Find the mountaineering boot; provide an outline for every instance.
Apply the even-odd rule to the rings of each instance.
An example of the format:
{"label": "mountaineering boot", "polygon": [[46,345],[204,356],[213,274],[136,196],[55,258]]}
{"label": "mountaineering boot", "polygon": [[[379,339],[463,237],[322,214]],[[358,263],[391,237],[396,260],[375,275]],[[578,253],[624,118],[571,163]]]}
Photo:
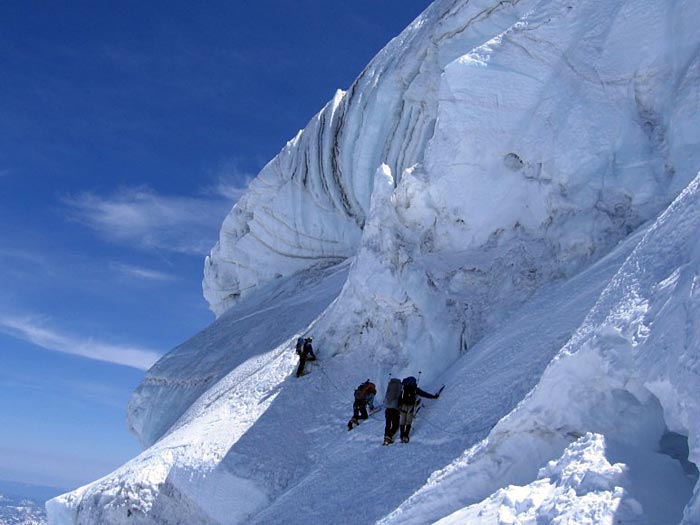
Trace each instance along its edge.
{"label": "mountaineering boot", "polygon": [[385,436],[384,440],[383,445],[389,445],[393,443],[393,438],[390,436]]}
{"label": "mountaineering boot", "polygon": [[348,423],[348,431],[352,430],[354,427],[355,426],[359,425],[359,423],[358,419],[355,418],[351,418]]}
{"label": "mountaineering boot", "polygon": [[403,444],[405,442],[406,432],[406,425],[401,425],[400,428],[400,440]]}
{"label": "mountaineering boot", "polygon": [[410,438],[409,438],[411,427],[411,425],[406,425],[405,434],[405,443],[408,443]]}

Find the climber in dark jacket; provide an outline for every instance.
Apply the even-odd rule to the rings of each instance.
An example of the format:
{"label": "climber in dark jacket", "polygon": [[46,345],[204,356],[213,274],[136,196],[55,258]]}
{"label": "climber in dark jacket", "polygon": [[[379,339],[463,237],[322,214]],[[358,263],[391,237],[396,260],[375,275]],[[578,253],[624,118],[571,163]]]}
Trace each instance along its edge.
{"label": "climber in dark jacket", "polygon": [[399,428],[400,414],[399,406],[401,394],[401,381],[397,378],[392,378],[389,382],[385,395],[384,401],[385,411],[385,420],[386,422],[384,436],[384,446],[393,443],[393,437]]}
{"label": "climber in dark jacket", "polygon": [[301,377],[303,374],[306,361],[315,361],[316,357],[312,345],[312,337],[307,337],[304,341],[304,343],[300,353],[299,354],[299,363],[298,368],[296,373],[296,377]]}
{"label": "climber in dark jacket", "polygon": [[408,443],[413,417],[415,412],[416,402],[418,396],[431,399],[439,399],[439,393],[433,394],[424,391],[418,387],[415,377],[409,376],[402,381],[402,389],[399,407],[400,415],[400,438],[402,443]]}

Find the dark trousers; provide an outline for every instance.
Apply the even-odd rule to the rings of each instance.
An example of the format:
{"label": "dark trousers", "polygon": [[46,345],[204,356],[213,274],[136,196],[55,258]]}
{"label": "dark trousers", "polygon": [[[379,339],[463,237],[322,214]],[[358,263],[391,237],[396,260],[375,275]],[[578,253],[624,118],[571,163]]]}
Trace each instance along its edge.
{"label": "dark trousers", "polygon": [[367,419],[368,415],[366,407],[367,405],[366,401],[362,400],[355,400],[353,406],[353,419],[357,420],[362,419]]}
{"label": "dark trousers", "polygon": [[399,409],[393,408],[387,408],[385,411],[385,418],[386,422],[385,429],[385,437],[390,437],[392,438],[399,428],[400,414]]}
{"label": "dark trousers", "polygon": [[296,373],[296,377],[300,377],[303,373],[306,361],[315,361],[316,359],[315,355],[307,357],[302,354],[299,358],[299,363],[298,368]]}

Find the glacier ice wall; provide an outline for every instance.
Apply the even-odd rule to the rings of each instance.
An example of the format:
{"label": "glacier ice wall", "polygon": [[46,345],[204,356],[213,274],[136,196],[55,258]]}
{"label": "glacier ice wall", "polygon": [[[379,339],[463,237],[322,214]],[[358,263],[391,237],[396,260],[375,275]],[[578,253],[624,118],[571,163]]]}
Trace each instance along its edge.
{"label": "glacier ice wall", "polygon": [[399,179],[405,169],[422,160],[426,144],[432,135],[436,117],[440,76],[446,64],[514,23],[524,11],[519,2],[466,2],[450,0],[434,3],[374,58],[346,92],[340,91],[264,168],[225,220],[217,244],[205,262],[203,288],[212,309],[218,316],[238,298],[259,283],[315,265],[333,263],[355,254],[366,218],[375,170],[384,162]]}
{"label": "glacier ice wall", "polygon": [[[571,275],[600,256],[644,222],[654,218],[687,183],[698,162],[698,77],[697,34],[691,21],[699,15],[696,4],[660,2],[520,1],[437,1],[375,57],[347,92],[341,92],[268,164],[224,222],[219,241],[205,263],[204,293],[217,315],[258,284],[310,267],[359,255],[342,298],[325,326],[334,334],[328,345],[340,349],[356,344],[358,327],[364,327],[361,344],[388,347],[379,351],[378,360],[393,361],[392,352],[409,340],[421,351],[403,352],[398,361],[420,365],[420,361],[453,360],[502,319],[502,312],[548,281]],[[376,170],[383,164],[394,181],[395,193],[384,195],[382,205],[395,210],[385,213],[380,227],[390,235],[366,231]]]}
{"label": "glacier ice wall", "polygon": [[[346,288],[319,325],[336,351],[361,346],[375,349],[373,359],[387,368],[426,369],[431,362],[450,363],[502,321],[504,314],[546,282],[573,275],[666,207],[698,168],[698,134],[693,124],[698,117],[698,33],[689,21],[700,15],[696,3],[583,2],[550,2],[493,4],[491,12],[501,9],[519,17],[471,18],[472,30],[495,36],[449,61],[445,52],[429,83],[436,113],[431,135],[419,162],[398,173],[388,164],[379,171],[392,176],[396,190],[373,197]],[[448,40],[450,58],[462,42]]]}

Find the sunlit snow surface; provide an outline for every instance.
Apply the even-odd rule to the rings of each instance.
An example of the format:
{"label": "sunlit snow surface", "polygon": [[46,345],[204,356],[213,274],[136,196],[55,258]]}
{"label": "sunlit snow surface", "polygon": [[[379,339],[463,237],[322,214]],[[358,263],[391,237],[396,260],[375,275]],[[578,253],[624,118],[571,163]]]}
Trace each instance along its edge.
{"label": "sunlit snow surface", "polygon": [[[687,1],[451,1],[438,1],[381,51],[346,92],[340,92],[263,170],[223,224],[219,241],[205,264],[204,292],[219,319],[154,365],[130,402],[129,424],[146,448],[142,454],[102,480],[48,502],[50,523],[150,524],[237,523],[646,523],[700,523],[693,463],[698,461],[700,327],[699,272],[700,194],[694,178],[700,167],[700,3]],[[419,373],[425,390],[448,384],[439,401],[425,401],[408,445],[382,446],[383,420],[381,413],[347,433],[354,386],[370,377],[383,393],[391,373],[399,376]],[[295,337],[311,333],[321,361],[307,365],[309,374],[296,380]]]}

